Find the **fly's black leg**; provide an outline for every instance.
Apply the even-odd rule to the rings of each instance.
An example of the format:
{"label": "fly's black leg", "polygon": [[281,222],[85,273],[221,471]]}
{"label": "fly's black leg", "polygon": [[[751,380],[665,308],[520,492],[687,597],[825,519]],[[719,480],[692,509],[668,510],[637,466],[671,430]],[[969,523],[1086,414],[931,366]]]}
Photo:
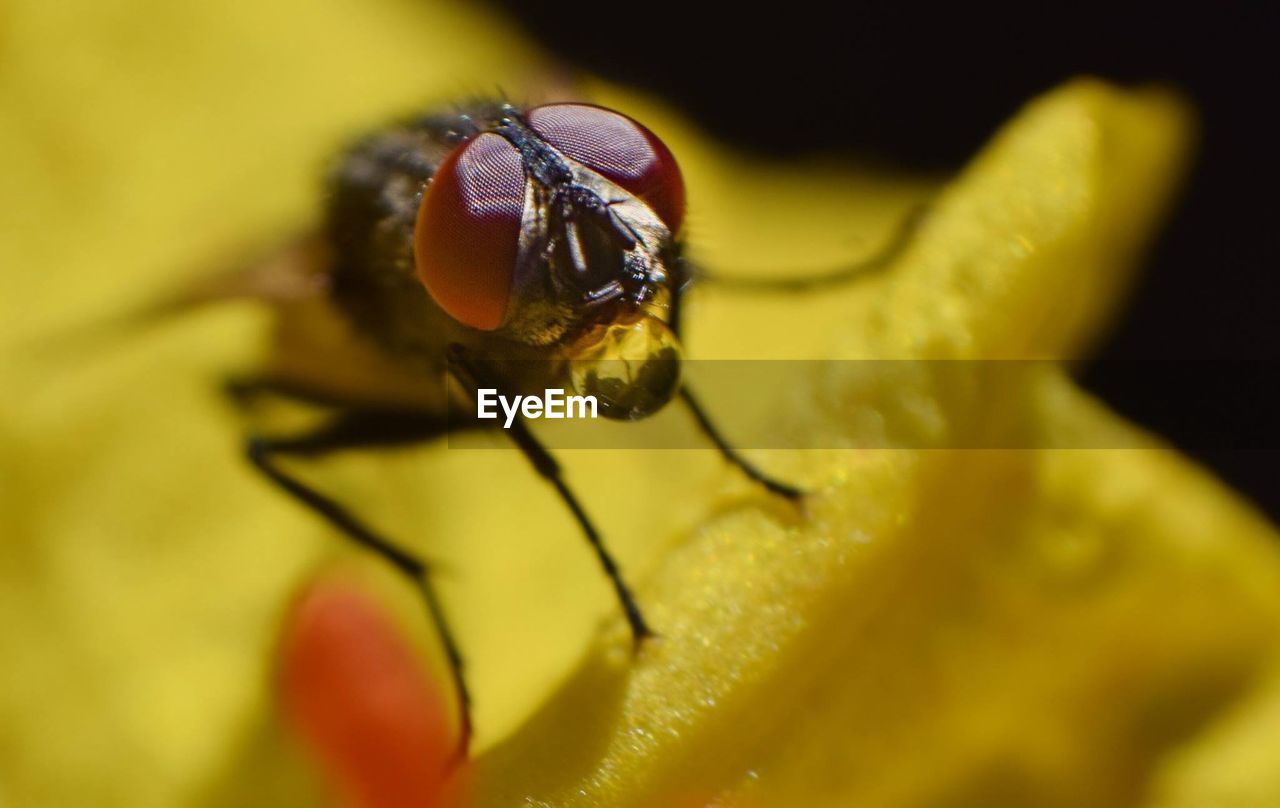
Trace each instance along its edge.
{"label": "fly's black leg", "polygon": [[796,277],[738,277],[700,270],[696,273],[696,280],[728,289],[749,292],[804,292],[847,282],[859,276],[885,268],[897,260],[911,243],[927,213],[929,206],[922,204],[913,208],[899,222],[889,240],[873,254],[863,260],[828,272]]}
{"label": "fly's black leg", "polygon": [[509,432],[513,440],[529,460],[539,475],[551,483],[580,526],[606,574],[609,578],[625,613],[636,647],[645,639],[653,635],[619,569],[590,518],[563,478],[559,465],[554,458],[528,429],[522,418],[516,418]]}
{"label": "fly's black leg", "polygon": [[[728,442],[716,427],[690,390],[686,383],[681,383],[680,395],[700,428],[710,439],[724,457],[751,479],[763,485],[766,489],[791,501],[796,501],[802,498],[804,494],[800,489],[772,478],[762,472],[740,455]],[[682,293],[673,295],[668,314],[670,328],[677,337],[681,336]],[[682,263],[681,270],[682,277],[686,275],[687,270]]]}
{"label": "fly's black leg", "polygon": [[[577,521],[614,588],[617,597],[624,611],[636,647],[653,634],[642,614],[630,589],[623,579],[620,569],[605,545],[602,537],[576,496],[567,484],[557,461],[528,428],[522,417],[517,416],[510,427],[506,431],[540,476],[551,484]],[[474,397],[480,387],[491,387],[501,390],[501,386],[491,382],[478,364],[467,359],[459,347],[451,347],[450,368],[456,380]]]}
{"label": "fly's black leg", "polygon": [[316,432],[291,438],[250,437],[246,442],[246,454],[251,463],[283,491],[315,512],[357,545],[376,554],[405,576],[421,594],[448,660],[455,689],[458,695],[460,735],[454,762],[465,758],[472,730],[469,692],[462,671],[462,658],[430,579],[430,568],[426,562],[387,539],[355,517],[342,505],[308,485],[280,467],[276,461],[280,456],[313,457],[345,449],[400,445],[426,440],[443,433],[441,420],[413,413],[355,411],[344,414]]}
{"label": "fly's black leg", "polygon": [[796,501],[802,498],[805,492],[793,486],[774,479],[762,472],[738,453],[719,432],[687,386],[682,386],[679,394],[703,432],[709,437],[720,452],[728,461],[740,469],[746,476],[762,485],[771,492],[792,501]]}

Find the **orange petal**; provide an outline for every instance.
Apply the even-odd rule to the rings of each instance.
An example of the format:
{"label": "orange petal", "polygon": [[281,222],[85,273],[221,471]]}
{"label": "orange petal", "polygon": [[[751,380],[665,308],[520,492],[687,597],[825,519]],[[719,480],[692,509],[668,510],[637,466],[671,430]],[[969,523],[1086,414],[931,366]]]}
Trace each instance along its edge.
{"label": "orange petal", "polygon": [[368,808],[430,807],[453,804],[445,795],[445,783],[450,774],[453,745],[445,706],[447,702],[376,602],[349,584],[327,581],[313,585],[303,596],[288,619],[282,654],[282,696],[289,723],[307,740],[347,803]]}

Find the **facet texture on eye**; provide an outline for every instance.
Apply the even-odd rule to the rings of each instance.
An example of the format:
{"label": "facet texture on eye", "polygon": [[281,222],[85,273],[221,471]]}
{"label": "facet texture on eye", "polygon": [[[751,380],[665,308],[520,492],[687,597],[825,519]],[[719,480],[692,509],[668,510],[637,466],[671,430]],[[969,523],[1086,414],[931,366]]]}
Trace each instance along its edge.
{"label": "facet texture on eye", "polygon": [[482,330],[498,329],[505,317],[514,273],[524,199],[525,177],[519,152],[499,135],[486,133],[463,145],[444,160],[427,187],[417,215],[414,237],[414,253],[418,273],[432,298],[449,315],[465,325]]}
{"label": "facet texture on eye", "polygon": [[673,232],[678,231],[684,215],[684,187],[679,169],[671,152],[654,134],[637,122],[617,112],[586,104],[562,103],[533,108],[526,117],[531,128],[566,156],[595,171],[643,200]]}

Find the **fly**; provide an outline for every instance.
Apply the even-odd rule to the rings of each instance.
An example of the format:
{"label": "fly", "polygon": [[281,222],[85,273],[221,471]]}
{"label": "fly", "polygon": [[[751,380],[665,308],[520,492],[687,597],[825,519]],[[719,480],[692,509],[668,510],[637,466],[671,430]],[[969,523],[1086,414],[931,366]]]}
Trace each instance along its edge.
{"label": "fly", "polygon": [[[681,378],[681,297],[695,273],[683,254],[684,183],[672,152],[649,129],[621,113],[585,103],[560,103],[524,108],[500,101],[475,101],[451,111],[421,116],[373,132],[343,153],[329,179],[327,212],[321,231],[274,256],[270,270],[246,274],[242,289],[278,302],[277,359],[261,376],[231,385],[240,397],[266,392],[325,403],[333,413],[323,427],[304,435],[251,435],[244,446],[249,461],[280,489],[312,510],[355,543],[385,559],[420,591],[450,663],[460,708],[460,753],[464,755],[472,727],[460,652],[432,586],[427,562],[364,523],[352,511],[280,466],[280,459],[426,441],[444,434],[449,397],[461,391],[474,414],[479,391],[511,398],[557,387],[597,398],[602,417],[641,420],[677,398],[725,459],[774,495],[796,502],[804,492],[757,469],[734,450]],[[506,433],[569,509],[610,581],[637,646],[654,633],[590,516],[522,415],[514,416]],[[905,244],[917,217],[909,217],[891,242],[871,259],[827,275],[799,280],[721,282],[764,289],[804,289],[887,264]]]}

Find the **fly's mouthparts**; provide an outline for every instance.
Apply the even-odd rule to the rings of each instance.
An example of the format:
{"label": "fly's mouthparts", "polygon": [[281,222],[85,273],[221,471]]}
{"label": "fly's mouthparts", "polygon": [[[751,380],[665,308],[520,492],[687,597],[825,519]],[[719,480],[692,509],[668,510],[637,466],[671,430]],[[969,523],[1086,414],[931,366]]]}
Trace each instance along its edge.
{"label": "fly's mouthparts", "polygon": [[679,386],[682,349],[675,335],[663,320],[651,314],[642,313],[624,320],[593,326],[568,348],[569,385],[578,395],[593,396],[599,403],[601,416],[615,420],[639,420],[655,413],[673,398]]}
{"label": "fly's mouthparts", "polygon": [[612,280],[602,287],[587,293],[587,305],[592,307],[614,300],[625,293],[620,281]]}

